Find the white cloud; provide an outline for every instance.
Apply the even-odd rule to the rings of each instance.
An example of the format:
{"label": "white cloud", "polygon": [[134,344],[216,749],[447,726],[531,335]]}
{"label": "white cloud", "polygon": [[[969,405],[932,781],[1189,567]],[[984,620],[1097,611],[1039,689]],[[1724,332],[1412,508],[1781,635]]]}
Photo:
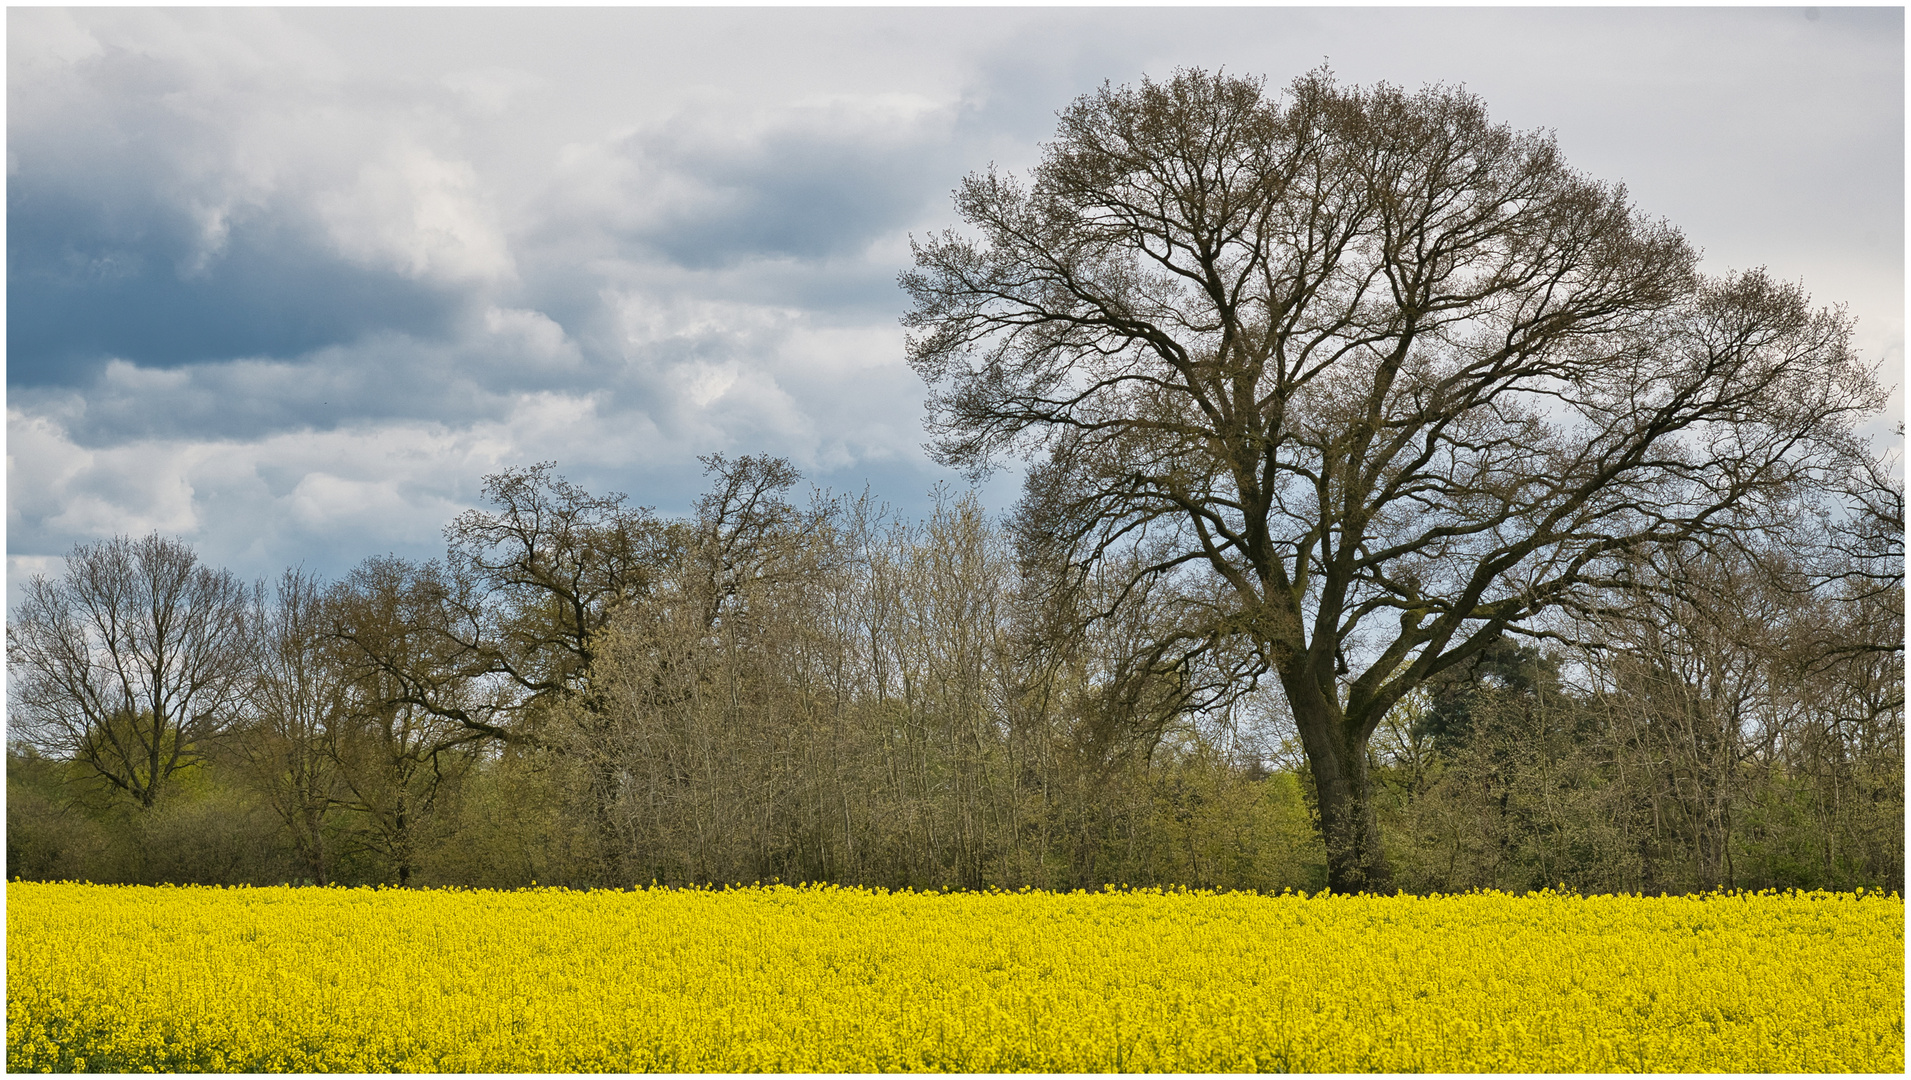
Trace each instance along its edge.
{"label": "white cloud", "polygon": [[339,251],[354,262],[397,271],[405,276],[454,283],[487,283],[507,279],[514,274],[513,260],[494,211],[470,163],[441,158],[417,145],[398,145],[382,158],[363,164],[351,185],[318,193],[313,204]]}
{"label": "white cloud", "polygon": [[357,558],[384,550],[429,551],[441,526],[470,500],[482,475],[554,451],[580,463],[601,455],[606,445],[624,457],[641,459],[644,448],[603,429],[590,401],[555,395],[529,395],[503,420],[454,428],[423,422],[363,425],[326,431],[285,431],[254,440],[145,440],[99,450],[73,444],[56,418],[9,410],[10,532],[30,531],[39,551],[56,551],[106,535],[158,531],[191,539],[210,560],[236,563],[257,574],[302,560],[310,548],[348,537]]}
{"label": "white cloud", "polygon": [[102,449],[89,449],[73,445],[58,421],[47,415],[31,415],[8,409],[9,532],[27,532],[82,541],[109,535],[158,531],[190,535],[199,528],[189,476],[200,451],[194,445],[168,441],[143,441]]}
{"label": "white cloud", "polygon": [[502,308],[493,306],[486,309],[482,317],[484,331],[493,337],[494,345],[535,364],[554,370],[577,370],[585,361],[576,343],[570,339],[562,327],[543,312],[520,308]]}

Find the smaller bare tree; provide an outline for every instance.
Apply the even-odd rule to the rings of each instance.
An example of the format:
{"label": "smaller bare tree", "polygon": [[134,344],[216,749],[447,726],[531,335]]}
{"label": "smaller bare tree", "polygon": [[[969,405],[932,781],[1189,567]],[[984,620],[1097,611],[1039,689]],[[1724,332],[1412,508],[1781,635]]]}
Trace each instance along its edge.
{"label": "smaller bare tree", "polygon": [[329,849],[330,819],[342,803],[336,741],[348,699],[348,672],[331,653],[335,648],[323,585],[302,570],[292,569],[284,572],[276,588],[276,602],[259,620],[262,639],[251,695],[252,723],[235,741],[237,754],[287,829],[298,858],[313,882],[323,886],[330,881],[334,852]]}
{"label": "smaller bare tree", "polygon": [[46,753],[75,761],[149,809],[172,776],[199,759],[207,741],[233,721],[251,675],[259,588],[245,586],[232,573],[200,565],[189,544],[155,534],[138,539],[120,537],[74,548],[58,581],[35,575],[6,631],[12,717],[30,743]]}

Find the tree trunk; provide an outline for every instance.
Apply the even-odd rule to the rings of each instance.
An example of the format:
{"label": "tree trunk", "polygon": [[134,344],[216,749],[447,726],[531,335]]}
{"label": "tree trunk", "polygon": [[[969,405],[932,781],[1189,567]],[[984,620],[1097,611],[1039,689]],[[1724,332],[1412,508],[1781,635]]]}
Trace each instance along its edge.
{"label": "tree trunk", "polygon": [[1392,889],[1391,872],[1381,846],[1371,795],[1371,783],[1367,767],[1366,738],[1326,702],[1304,703],[1289,695],[1316,789],[1319,828],[1327,853],[1329,889],[1337,893],[1386,893]]}
{"label": "tree trunk", "polygon": [[312,802],[308,801],[298,816],[298,823],[303,829],[303,835],[297,846],[315,885],[322,887],[329,884],[328,860],[323,830],[322,813]]}

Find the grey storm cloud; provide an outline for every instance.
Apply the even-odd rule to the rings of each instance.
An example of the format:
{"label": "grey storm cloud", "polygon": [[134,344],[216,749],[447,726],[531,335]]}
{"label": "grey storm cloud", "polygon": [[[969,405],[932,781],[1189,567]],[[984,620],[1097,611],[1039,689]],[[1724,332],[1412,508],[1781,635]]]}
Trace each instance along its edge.
{"label": "grey storm cloud", "polygon": [[857,254],[870,243],[939,207],[942,182],[961,165],[952,152],[947,115],[871,114],[839,106],[791,109],[772,126],[739,135],[725,130],[722,117],[681,117],[660,130],[630,137],[617,148],[640,181],[639,187],[663,188],[662,211],[632,231],[632,238],[653,248],[674,264],[697,270],[727,267],[745,260],[821,260]]}
{"label": "grey storm cloud", "polygon": [[[444,281],[406,272],[406,267],[355,256],[322,213],[328,189],[345,187],[357,162],[337,151],[390,124],[358,105],[289,47],[220,48],[219,33],[183,33],[158,13],[141,13],[66,62],[33,51],[31,44],[64,45],[43,21],[65,13],[44,12],[13,20],[10,51],[8,218],[8,385],[73,384],[113,357],[164,367],[250,355],[290,356],[381,331],[439,334],[460,300]],[[226,43],[268,26],[243,15],[224,27]]]}
{"label": "grey storm cloud", "polygon": [[[897,273],[909,265],[909,238],[954,224],[948,194],[967,171],[1027,168],[1074,96],[1189,64],[1267,75],[1271,89],[1326,61],[1348,82],[1463,82],[1514,127],[1554,127],[1568,159],[1687,229],[1714,269],[1763,263],[1859,314],[1861,346],[1895,372],[1903,357],[1903,31],[1901,10],[1653,9],[78,9],[8,10],[8,578],[53,566],[73,542],[156,529],[192,540],[208,559],[259,576],[297,562],[330,574],[386,550],[425,558],[488,471],[553,458],[571,479],[679,513],[701,485],[699,453],[787,454],[817,482],[919,507],[930,485],[955,479],[922,454],[922,386],[904,362]],[[999,509],[1015,494],[1012,471],[984,494]]]}
{"label": "grey storm cloud", "polygon": [[27,195],[12,204],[12,220],[32,223],[9,228],[8,335],[9,385],[71,384],[92,374],[110,357],[165,369],[223,357],[294,356],[385,331],[433,337],[444,332],[457,311],[459,296],[394,274],[342,263],[269,222],[236,226],[224,249],[208,268],[188,276],[173,269],[188,253],[156,227],[88,242],[59,233],[62,223],[85,223],[85,208],[55,207],[43,213]]}

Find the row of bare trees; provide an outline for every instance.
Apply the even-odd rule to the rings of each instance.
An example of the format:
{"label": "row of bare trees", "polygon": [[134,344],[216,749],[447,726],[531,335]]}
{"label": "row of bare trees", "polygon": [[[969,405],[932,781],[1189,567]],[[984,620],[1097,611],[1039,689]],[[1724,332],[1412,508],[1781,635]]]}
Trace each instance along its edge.
{"label": "row of bare trees", "polygon": [[1738,885],[1857,884],[1901,880],[1903,841],[1903,600],[1901,591],[1814,582],[1811,569],[1772,553],[1707,554],[1668,552],[1600,617],[1557,628],[1571,642],[1546,650],[1502,642],[1391,717],[1378,743],[1395,859],[1403,878],[1424,889],[1507,881],[1537,884],[1564,880],[1584,888],[1689,890]]}
{"label": "row of bare trees", "polygon": [[[925,521],[903,521],[866,498],[789,499],[798,475],[779,458],[716,458],[693,516],[675,521],[574,487],[543,465],[488,478],[489,507],[453,521],[443,562],[372,558],[333,583],[290,570],[269,590],[199,564],[188,546],[158,537],[81,546],[58,580],[35,579],[9,624],[9,875],[110,879],[592,885],[817,880],[917,887],[1080,887],[1112,881],[1271,889],[1326,883],[1315,784],[1278,687],[1238,684],[1238,660],[1185,625],[1185,597],[1149,596],[1119,564],[1083,577],[1055,560],[1033,513],[993,522],[970,497],[943,496]],[[1849,542],[1866,529],[1889,539],[1888,504],[1859,509],[1761,552],[1667,551],[1537,644],[1504,638],[1391,710],[1367,761],[1382,792],[1377,820],[1401,887],[1445,891],[1478,886],[1652,890],[1903,882],[1902,555]]]}

